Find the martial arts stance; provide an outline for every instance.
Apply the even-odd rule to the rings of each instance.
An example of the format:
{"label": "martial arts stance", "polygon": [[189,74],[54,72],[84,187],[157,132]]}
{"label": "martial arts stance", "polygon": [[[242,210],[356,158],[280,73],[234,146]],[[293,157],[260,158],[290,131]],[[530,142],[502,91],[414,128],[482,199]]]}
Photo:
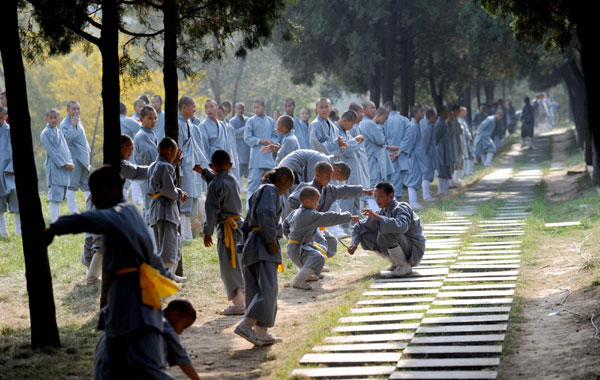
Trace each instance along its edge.
{"label": "martial arts stance", "polygon": [[279,222],[282,209],[280,197],[294,182],[294,174],[288,167],[277,167],[264,174],[262,184],[252,196],[249,201],[249,210],[242,227],[243,236],[242,251],[242,260],[244,277],[246,288],[246,315],[234,331],[238,335],[258,346],[274,344],[282,340],[269,333],[268,328],[274,327],[277,311],[277,301],[278,287],[277,270],[283,271],[283,258],[278,239],[282,237],[282,227]]}
{"label": "martial arts stance", "polygon": [[377,212],[370,209],[364,209],[362,214],[368,217],[355,225],[353,231],[351,244],[348,250],[348,254],[354,254],[359,244],[363,249],[374,251],[383,258],[390,262],[390,266],[386,270],[391,271],[392,276],[401,277],[412,273],[412,268],[419,264],[424,254],[426,241],[419,218],[407,203],[396,201],[394,197],[394,186],[388,182],[381,182],[375,186],[375,200],[380,208]]}
{"label": "martial arts stance", "polygon": [[[161,298],[172,294],[177,290],[177,286],[161,275],[165,270],[159,259],[154,253],[148,229],[135,205],[126,203],[123,197],[122,181],[118,168],[104,166],[93,172],[89,179],[93,202],[98,210],[60,217],[49,229],[44,231],[45,243],[50,244],[54,236],[86,232],[104,235],[105,249],[103,267],[103,271],[112,277],[108,298],[108,312],[100,315],[98,329],[103,330],[106,337],[104,353],[102,357],[105,368],[100,379],[128,378],[161,379],[172,379],[164,369],[165,358],[162,350],[163,314],[161,310]],[[142,283],[149,286],[141,287]]]}
{"label": "martial arts stance", "polygon": [[328,227],[359,220],[359,216],[353,216],[348,212],[339,213],[334,211],[320,212],[316,210],[319,205],[320,192],[312,186],[306,186],[299,192],[299,199],[302,205],[291,213],[283,223],[283,234],[288,238],[287,253],[291,261],[300,268],[292,283],[292,287],[305,290],[311,290],[312,286],[306,281],[315,281],[319,279],[326,260],[325,250],[314,240],[318,227]]}
{"label": "martial arts stance", "polygon": [[245,311],[244,296],[244,283],[242,272],[241,254],[236,254],[236,247],[241,238],[240,228],[242,224],[242,206],[238,182],[236,178],[230,172],[232,165],[230,154],[223,150],[218,150],[212,153],[210,167],[212,171],[204,170],[203,175],[208,184],[207,195],[205,205],[204,244],[207,248],[213,245],[212,235],[216,226],[217,230],[217,248],[221,278],[223,282],[228,300],[233,304],[219,313],[223,315],[243,315]]}
{"label": "martial arts stance", "polygon": [[480,157],[484,166],[490,166],[494,155],[496,151],[496,146],[491,138],[497,124],[500,124],[503,114],[503,110],[498,109],[495,114],[486,118],[477,128],[475,140],[475,151],[476,157]]}

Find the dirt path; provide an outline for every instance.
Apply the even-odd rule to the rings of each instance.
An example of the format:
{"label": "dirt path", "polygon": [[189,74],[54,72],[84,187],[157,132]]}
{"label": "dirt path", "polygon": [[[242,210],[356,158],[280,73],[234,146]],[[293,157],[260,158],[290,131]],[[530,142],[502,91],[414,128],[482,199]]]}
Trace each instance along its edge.
{"label": "dirt path", "polygon": [[[360,281],[376,272],[373,268],[374,258],[359,250],[353,257],[346,257],[340,261],[344,269],[325,274],[325,279],[320,282],[309,292],[286,287],[280,282],[277,322],[273,332],[284,339],[283,343],[268,347],[254,347],[246,341],[236,336],[232,331],[241,317],[227,317],[215,315],[213,310],[205,310],[193,326],[183,334],[183,343],[190,353],[201,378],[206,379],[265,379],[272,378],[272,371],[283,363],[299,342],[306,338],[311,331],[316,318],[342,303],[342,296],[357,285]],[[184,378],[179,370],[172,370],[179,380]],[[345,254],[344,247],[338,247],[338,254]]]}
{"label": "dirt path", "polygon": [[[499,375],[500,379],[600,379],[600,342],[593,338],[594,330],[589,320],[591,313],[600,314],[600,290],[598,286],[591,286],[596,279],[598,271],[592,270],[598,254],[597,236],[600,232],[600,227],[587,230],[582,230],[563,236],[536,238],[537,249],[531,256],[530,262],[523,266],[516,292],[521,304],[520,318],[512,323],[511,330],[514,338],[509,349],[510,353],[503,358]],[[544,180],[546,184],[545,198],[549,200],[556,201],[576,198],[585,178],[577,174],[569,175],[564,163],[572,134],[568,133],[552,135],[552,151],[551,170]],[[566,311],[561,303],[565,304],[567,308],[581,314],[574,315]],[[600,325],[600,316],[596,321]]]}

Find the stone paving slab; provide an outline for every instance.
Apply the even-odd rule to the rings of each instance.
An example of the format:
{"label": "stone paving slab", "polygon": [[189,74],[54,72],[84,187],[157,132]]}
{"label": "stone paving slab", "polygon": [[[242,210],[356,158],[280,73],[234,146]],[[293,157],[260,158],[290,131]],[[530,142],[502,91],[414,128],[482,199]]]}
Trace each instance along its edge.
{"label": "stone paving slab", "polygon": [[433,336],[414,337],[411,341],[411,344],[423,344],[446,343],[458,343],[481,342],[492,342],[503,341],[505,338],[505,334],[480,334],[476,335],[455,335]]}
{"label": "stone paving slab", "polygon": [[377,307],[367,307],[357,308],[351,309],[351,313],[354,314],[380,313],[413,311],[426,310],[430,307],[427,303],[423,305],[417,305],[399,306]]}
{"label": "stone paving slab", "polygon": [[477,297],[493,297],[510,296],[514,295],[514,290],[501,290],[497,291],[479,291],[445,292],[441,291],[437,293],[437,298],[454,298]]}
{"label": "stone paving slab", "polygon": [[429,289],[425,289],[403,290],[390,290],[372,291],[368,291],[363,293],[364,296],[389,296],[412,295],[423,295],[436,294],[439,290],[436,288]]}
{"label": "stone paving slab", "polygon": [[393,380],[410,379],[454,379],[458,380],[463,379],[497,379],[497,372],[495,371],[481,370],[483,371],[396,371],[391,374],[389,378]]}
{"label": "stone paving slab", "polygon": [[325,343],[357,343],[380,342],[403,341],[411,340],[414,336],[414,333],[391,333],[389,334],[372,334],[354,335],[338,336],[326,337],[324,340]]}
{"label": "stone paving slab", "polygon": [[467,316],[435,317],[427,317],[422,319],[421,324],[441,324],[464,323],[491,322],[508,321],[509,315],[507,314],[502,314],[500,315],[494,315],[472,316]]}
{"label": "stone paving slab", "polygon": [[437,326],[433,327],[423,326],[417,328],[416,333],[420,334],[429,333],[446,333],[469,332],[482,332],[503,331],[507,331],[507,324],[484,324],[480,325],[466,325],[444,326]]}
{"label": "stone paving slab", "polygon": [[434,281],[413,281],[409,282],[397,282],[375,283],[371,284],[370,288],[383,289],[389,289],[396,288],[400,289],[417,288],[433,288],[442,286],[442,282]]}
{"label": "stone paving slab", "polygon": [[395,370],[396,366],[356,366],[352,367],[342,367],[320,368],[314,368],[296,369],[292,372],[291,376],[299,376],[323,378],[354,376],[366,376],[389,375]]}
{"label": "stone paving slab", "polygon": [[511,308],[509,307],[469,307],[465,308],[449,308],[429,309],[426,314],[466,314],[489,313],[509,313]]}
{"label": "stone paving slab", "polygon": [[508,241],[488,242],[476,242],[470,243],[470,246],[476,246],[495,245],[519,245],[523,242],[522,241],[518,241],[517,240],[513,241]]}
{"label": "stone paving slab", "polygon": [[379,278],[374,281],[376,283],[381,283],[404,282],[419,282],[438,281],[443,280],[447,277],[443,276],[432,276],[430,277],[400,277],[396,278],[392,277],[388,278]]}
{"label": "stone paving slab", "polygon": [[315,346],[312,351],[323,352],[341,352],[364,351],[388,351],[386,350],[394,351],[401,350],[407,347],[408,344],[405,342],[391,342],[387,343],[371,343],[353,344],[331,345],[325,345]]}
{"label": "stone paving slab", "polygon": [[434,300],[434,297],[416,297],[412,298],[399,298],[391,299],[383,298],[385,299],[365,300],[357,301],[357,305],[365,305],[388,304],[396,304],[415,303],[430,302]]}
{"label": "stone paving slab", "polygon": [[381,324],[359,325],[337,326],[332,331],[337,333],[352,332],[364,332],[387,331],[412,330],[414,330],[419,327],[419,323],[395,323],[391,324]]}
{"label": "stone paving slab", "polygon": [[441,290],[464,290],[485,289],[494,289],[511,288],[515,288],[517,284],[484,284],[482,285],[472,285],[446,286],[442,286]]}
{"label": "stone paving slab", "polygon": [[487,299],[481,299],[449,300],[437,300],[433,301],[432,305],[441,306],[466,305],[484,305],[507,304],[512,304],[512,298],[489,298]]}
{"label": "stone paving slab", "polygon": [[422,318],[424,314],[422,313],[407,313],[405,314],[386,314],[382,315],[362,316],[343,317],[339,319],[339,323],[357,323],[380,322],[396,321],[409,320],[418,320]]}
{"label": "stone paving slab", "polygon": [[518,271],[496,271],[492,272],[478,272],[456,273],[449,273],[448,276],[449,278],[456,277],[487,277],[512,276],[516,276],[518,275]]}
{"label": "stone paving slab", "polygon": [[477,354],[480,353],[502,353],[502,345],[458,345],[436,346],[424,346],[410,345],[404,349],[403,353],[412,355],[415,354],[437,354],[446,353],[450,354],[469,353]]}
{"label": "stone paving slab", "polygon": [[453,265],[452,264],[451,269],[460,270],[471,270],[492,269],[517,269],[521,266],[518,264],[500,264],[498,265]]}
{"label": "stone paving slab", "polygon": [[504,277],[469,277],[457,278],[459,277],[449,278],[445,279],[444,282],[481,282],[504,281],[516,281],[517,277],[506,276]]}
{"label": "stone paving slab", "polygon": [[382,362],[380,363],[396,362],[401,359],[402,353],[394,353],[382,352],[380,353],[336,353],[332,354],[322,353],[317,353],[305,354],[300,360],[300,364],[325,363],[337,363],[341,364],[348,363],[359,363],[363,362],[370,363]]}
{"label": "stone paving slab", "polygon": [[457,358],[453,359],[402,359],[397,363],[398,368],[415,368],[438,367],[479,367],[498,366],[500,361],[499,358]]}

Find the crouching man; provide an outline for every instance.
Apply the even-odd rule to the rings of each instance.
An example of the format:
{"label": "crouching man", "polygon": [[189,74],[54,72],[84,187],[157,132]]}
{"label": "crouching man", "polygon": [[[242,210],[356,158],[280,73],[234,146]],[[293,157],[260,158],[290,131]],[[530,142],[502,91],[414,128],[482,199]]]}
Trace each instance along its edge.
{"label": "crouching man", "polygon": [[351,244],[348,249],[348,254],[354,254],[360,243],[363,249],[375,252],[383,258],[390,262],[390,266],[386,270],[391,271],[392,277],[401,277],[412,273],[412,268],[420,263],[424,253],[426,241],[419,218],[408,203],[395,201],[394,192],[394,187],[390,182],[384,181],[375,185],[374,198],[380,210],[363,209],[362,214],[368,217],[354,225]]}

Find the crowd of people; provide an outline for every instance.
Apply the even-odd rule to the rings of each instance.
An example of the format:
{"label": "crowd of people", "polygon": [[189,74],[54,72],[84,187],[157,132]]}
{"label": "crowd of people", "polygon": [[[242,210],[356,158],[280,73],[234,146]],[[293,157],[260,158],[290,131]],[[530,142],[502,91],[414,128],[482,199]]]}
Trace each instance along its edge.
{"label": "crowd of people", "polygon": [[[107,305],[102,311],[98,326],[104,332],[96,353],[96,372],[99,378],[107,378],[120,366],[165,379],[167,356],[171,365],[178,364],[191,379],[197,376],[177,336],[195,321],[195,311],[188,301],[176,300],[162,315],[159,298],[172,294],[186,278],[176,274],[183,242],[193,240],[191,220],[200,213],[205,217],[201,235],[205,246],[212,248],[215,229],[221,276],[230,305],[219,313],[244,316],[234,332],[257,346],[270,345],[282,340],[268,331],[274,326],[277,312],[278,272],[285,269],[279,238],[287,237],[287,256],[299,268],[290,286],[306,291],[328,271],[326,261],[337,253],[340,238],[352,237],[346,251],[352,255],[359,247],[376,253],[389,263],[387,270],[394,278],[409,275],[424,255],[426,241],[417,211],[422,208],[418,194],[421,190],[423,202],[435,201],[429,186],[437,175],[439,195],[446,194],[479,164],[490,165],[497,149],[503,145],[507,133],[515,133],[518,116],[511,104],[483,105],[470,121],[466,108],[455,105],[435,111],[418,105],[411,107],[409,118],[400,114],[391,100],[378,109],[372,101],[352,102],[344,113],[333,109],[330,99],[318,98],[313,121],[310,109],[302,108],[298,118],[293,99],[284,100],[284,114],[273,119],[265,114],[265,100],[257,99],[252,103],[253,115],[248,117],[244,104],[208,100],[203,104],[205,120],[197,119],[195,99],[184,95],[178,102],[179,118],[178,141],[166,137],[161,96],[136,99],[130,118],[125,104],[121,104],[121,165],[117,169],[105,166],[92,172],[88,146],[78,101],[69,101],[63,121],[57,108],[46,111],[46,126],[39,137],[46,151],[46,176],[51,226],[46,232],[49,244],[54,235],[86,232],[82,261],[88,267],[86,281],[91,284],[106,276],[111,278]],[[18,212],[11,175],[11,149],[6,106],[0,107],[0,161],[3,165],[0,193],[0,219],[6,235],[4,211]],[[520,115],[524,129],[536,120],[534,107],[527,100]],[[88,211],[79,213],[75,192],[82,190]],[[59,217],[61,203],[67,201],[71,215]],[[243,216],[242,190],[247,193],[247,214]],[[157,348],[161,339],[166,341],[167,353]],[[408,202],[401,202],[403,189],[407,188]],[[142,205],[142,214],[126,199]],[[143,357],[144,369],[135,359]]]}

